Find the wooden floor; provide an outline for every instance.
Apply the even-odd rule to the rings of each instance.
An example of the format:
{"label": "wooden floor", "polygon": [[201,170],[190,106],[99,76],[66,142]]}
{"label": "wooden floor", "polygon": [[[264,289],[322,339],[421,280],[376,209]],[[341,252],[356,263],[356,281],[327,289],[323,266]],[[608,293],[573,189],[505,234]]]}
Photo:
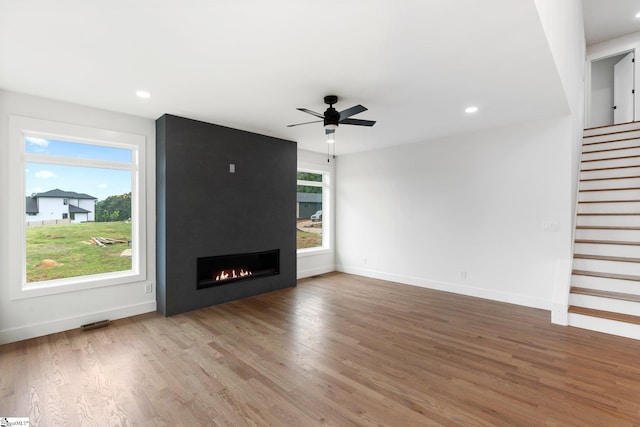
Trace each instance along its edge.
{"label": "wooden floor", "polygon": [[241,426],[381,426],[476,425],[533,426],[540,425],[617,426],[640,425],[640,342],[574,328],[551,325],[548,312],[349,275],[334,273],[300,281],[298,287],[166,318],[154,313],[116,321],[107,328],[84,332],[77,330],[0,346],[0,416],[30,417],[31,425],[49,426],[200,425]]}

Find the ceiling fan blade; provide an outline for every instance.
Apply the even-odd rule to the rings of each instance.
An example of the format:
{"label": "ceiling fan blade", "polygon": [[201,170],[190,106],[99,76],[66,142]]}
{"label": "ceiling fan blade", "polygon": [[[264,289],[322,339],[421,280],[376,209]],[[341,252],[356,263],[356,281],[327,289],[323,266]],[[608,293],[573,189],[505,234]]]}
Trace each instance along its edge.
{"label": "ceiling fan blade", "polygon": [[355,106],[347,109],[340,112],[340,122],[345,119],[354,115],[362,112],[367,111],[367,108],[361,105],[357,105]]}
{"label": "ceiling fan blade", "polygon": [[302,111],[315,116],[319,118],[324,119],[324,115],[320,113],[315,112],[311,110],[309,110],[305,108],[297,108],[297,110]]}
{"label": "ceiling fan blade", "polygon": [[325,129],[325,133],[326,135],[330,134],[335,133],[335,129]]}
{"label": "ceiling fan blade", "polygon": [[352,119],[344,119],[346,120],[342,120],[338,123],[343,124],[353,125],[366,126],[372,126],[377,122],[375,121],[368,120]]}
{"label": "ceiling fan blade", "polygon": [[314,121],[299,123],[295,124],[287,125],[287,127],[294,127],[296,126],[308,124],[315,123],[323,122],[323,120],[316,120],[318,121]]}

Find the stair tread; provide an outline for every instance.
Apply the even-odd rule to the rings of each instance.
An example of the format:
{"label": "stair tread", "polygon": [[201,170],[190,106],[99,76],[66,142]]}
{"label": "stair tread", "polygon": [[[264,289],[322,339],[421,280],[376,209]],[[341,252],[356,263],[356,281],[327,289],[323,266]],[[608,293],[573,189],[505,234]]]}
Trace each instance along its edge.
{"label": "stair tread", "polygon": [[608,256],[600,255],[578,254],[574,254],[574,259],[582,259],[595,260],[608,261],[623,262],[640,263],[640,258],[626,257]]}
{"label": "stair tread", "polygon": [[640,190],[640,187],[621,187],[617,188],[613,188],[593,189],[589,189],[581,190],[578,192],[592,192],[611,191],[615,191],[636,190]]}
{"label": "stair tread", "polygon": [[596,277],[613,279],[635,281],[640,281],[640,276],[629,275],[613,273],[609,273],[597,272],[581,270],[573,270],[572,275]]}
{"label": "stair tread", "polygon": [[635,202],[640,202],[640,199],[630,199],[628,200],[608,200],[588,201],[579,201],[579,203],[616,203]]}
{"label": "stair tread", "polygon": [[640,325],[640,316],[636,316],[601,310],[592,309],[583,307],[575,306],[569,306],[568,312],[570,313],[579,314],[611,320],[615,320],[627,323],[637,324]]}
{"label": "stair tread", "polygon": [[630,294],[618,292],[614,292],[603,290],[594,289],[579,287],[573,287],[572,285],[570,293],[607,298],[628,301],[636,302],[640,302],[640,295]]}
{"label": "stair tread", "polygon": [[632,230],[640,230],[640,227],[632,226],[583,226],[579,225],[575,227],[578,229],[600,230],[623,230],[627,231]]}
{"label": "stair tread", "polygon": [[626,213],[622,212],[624,213],[577,213],[578,216],[640,216],[640,213]]}
{"label": "stair tread", "polygon": [[575,243],[588,244],[600,244],[621,245],[636,246],[640,245],[640,242],[632,241],[607,240],[589,239],[575,239]]}

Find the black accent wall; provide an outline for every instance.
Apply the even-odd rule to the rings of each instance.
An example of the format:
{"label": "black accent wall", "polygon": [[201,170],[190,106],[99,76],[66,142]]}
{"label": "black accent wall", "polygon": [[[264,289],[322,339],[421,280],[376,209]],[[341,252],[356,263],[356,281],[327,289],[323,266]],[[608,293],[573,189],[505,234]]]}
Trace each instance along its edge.
{"label": "black accent wall", "polygon": [[[157,237],[157,310],[166,316],[293,286],[296,282],[296,188],[297,148],[294,142],[165,114],[156,121]],[[204,289],[197,290],[197,258],[233,254],[267,251],[280,248],[280,266],[278,275],[257,278]],[[230,172],[230,164],[235,165],[235,173]]]}

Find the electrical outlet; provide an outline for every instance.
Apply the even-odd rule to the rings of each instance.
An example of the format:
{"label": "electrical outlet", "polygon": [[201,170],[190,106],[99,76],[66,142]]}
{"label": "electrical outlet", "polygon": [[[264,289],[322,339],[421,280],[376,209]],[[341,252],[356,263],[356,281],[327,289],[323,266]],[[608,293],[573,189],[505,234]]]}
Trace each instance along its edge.
{"label": "electrical outlet", "polygon": [[364,256],[362,260],[363,264],[367,264],[367,258],[365,257]]}
{"label": "electrical outlet", "polygon": [[147,283],[146,285],[145,283],[145,293],[151,293],[152,291],[152,285],[151,283]]}
{"label": "electrical outlet", "polygon": [[467,278],[467,271],[465,270],[461,270],[460,273],[460,278],[464,280],[465,279]]}

